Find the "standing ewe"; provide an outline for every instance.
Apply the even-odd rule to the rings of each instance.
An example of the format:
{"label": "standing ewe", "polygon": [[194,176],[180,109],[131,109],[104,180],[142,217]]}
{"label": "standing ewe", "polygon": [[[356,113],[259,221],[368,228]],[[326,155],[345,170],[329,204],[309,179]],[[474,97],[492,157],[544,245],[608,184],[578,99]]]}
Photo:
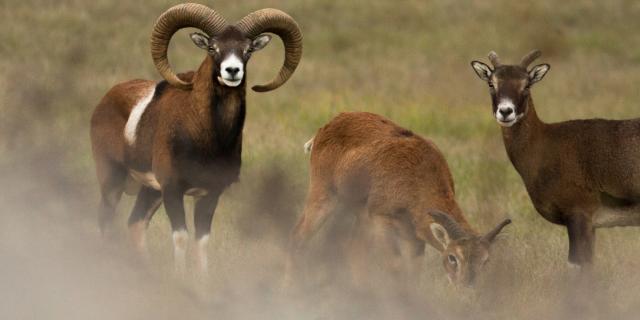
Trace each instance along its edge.
{"label": "standing ewe", "polygon": [[489,85],[494,115],[501,126],[504,143],[509,158],[522,178],[535,208],[544,218],[553,223],[566,226],[569,238],[569,262],[574,265],[589,266],[593,259],[596,228],[640,225],[640,120],[606,120],[600,119],[576,120],[547,124],[538,118],[530,92],[531,86],[542,79],[550,68],[549,64],[541,64],[527,70],[528,65],[542,53],[536,50],[524,57],[519,65],[502,65],[494,51],[488,55],[494,69],[479,61],[473,61],[471,65],[479,77]]}

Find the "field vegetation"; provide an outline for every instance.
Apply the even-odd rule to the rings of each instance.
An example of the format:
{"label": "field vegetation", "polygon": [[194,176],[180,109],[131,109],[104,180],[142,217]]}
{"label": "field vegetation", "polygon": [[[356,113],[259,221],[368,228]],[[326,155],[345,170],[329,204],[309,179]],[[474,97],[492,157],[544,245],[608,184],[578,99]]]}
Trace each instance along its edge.
{"label": "field vegetation", "polygon": [[[116,83],[133,78],[160,79],[149,54],[149,36],[156,17],[177,1],[4,0],[0,5],[0,177],[0,242],[1,272],[0,309],[12,318],[77,318],[90,315],[106,318],[167,318],[184,310],[193,317],[298,319],[413,318],[534,319],[637,318],[640,299],[640,228],[599,229],[593,279],[588,288],[575,288],[575,276],[566,266],[568,243],[565,229],[545,221],[533,208],[521,180],[506,157],[499,127],[492,116],[488,91],[468,64],[495,49],[505,62],[516,62],[534,47],[543,50],[541,61],[552,64],[550,72],[532,91],[539,117],[548,122],[594,117],[621,119],[640,116],[640,2],[623,0],[601,1],[447,1],[283,0],[203,1],[233,22],[254,10],[272,6],[286,11],[298,21],[305,35],[303,60],[291,80],[279,90],[264,94],[249,91],[241,181],[226,191],[216,212],[210,246],[210,279],[177,280],[172,275],[170,226],[162,209],[153,218],[148,236],[153,265],[136,265],[127,250],[126,221],[134,199],[126,196],[120,205],[113,245],[98,239],[96,217],[98,194],[89,139],[89,116],[101,97]],[[485,231],[507,216],[513,219],[474,290],[459,290],[449,286],[436,251],[428,246],[424,260],[424,273],[414,275],[416,296],[410,306],[375,295],[353,295],[330,280],[343,270],[325,267],[314,276],[314,288],[291,299],[279,290],[286,237],[302,207],[308,181],[308,158],[302,147],[317,129],[342,110],[376,112],[435,142],[447,158],[456,183],[457,199],[472,224]],[[283,55],[280,40],[254,56],[248,68],[250,85],[268,80],[276,73]],[[174,36],[169,57],[178,70],[194,69],[203,60],[203,52],[190,43],[185,29]],[[332,260],[337,249],[333,232],[327,230],[316,239],[316,256]]]}

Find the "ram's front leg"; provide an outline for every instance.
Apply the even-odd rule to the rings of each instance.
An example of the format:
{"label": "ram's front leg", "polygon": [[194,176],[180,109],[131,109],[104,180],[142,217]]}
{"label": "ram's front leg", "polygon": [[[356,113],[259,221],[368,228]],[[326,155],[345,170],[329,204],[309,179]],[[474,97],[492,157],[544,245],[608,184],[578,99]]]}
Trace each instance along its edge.
{"label": "ram's front leg", "polygon": [[201,276],[206,277],[208,276],[208,254],[207,249],[213,216],[222,190],[213,190],[207,195],[197,200],[196,202],[194,214],[195,236],[196,244],[195,255],[197,266]]}
{"label": "ram's front leg", "polygon": [[184,194],[181,189],[174,185],[170,185],[163,187],[162,194],[163,202],[171,224],[174,250],[174,263],[175,271],[180,275],[184,275],[186,267],[186,253],[188,242],[188,235],[185,218],[185,213],[183,200]]}

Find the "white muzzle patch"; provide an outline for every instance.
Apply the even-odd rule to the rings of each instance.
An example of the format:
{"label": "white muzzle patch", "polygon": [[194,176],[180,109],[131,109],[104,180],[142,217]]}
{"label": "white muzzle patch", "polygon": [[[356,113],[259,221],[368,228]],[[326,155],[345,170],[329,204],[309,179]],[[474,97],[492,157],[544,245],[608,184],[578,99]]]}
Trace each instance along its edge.
{"label": "white muzzle patch", "polygon": [[518,121],[520,117],[517,116],[515,110],[515,106],[510,98],[502,98],[499,103],[496,110],[495,115],[497,122],[502,126],[506,127],[510,127]]}
{"label": "white muzzle patch", "polygon": [[225,58],[220,65],[220,75],[218,79],[221,84],[231,87],[237,87],[241,82],[243,78],[244,74],[244,66],[241,59],[234,54],[231,54]]}

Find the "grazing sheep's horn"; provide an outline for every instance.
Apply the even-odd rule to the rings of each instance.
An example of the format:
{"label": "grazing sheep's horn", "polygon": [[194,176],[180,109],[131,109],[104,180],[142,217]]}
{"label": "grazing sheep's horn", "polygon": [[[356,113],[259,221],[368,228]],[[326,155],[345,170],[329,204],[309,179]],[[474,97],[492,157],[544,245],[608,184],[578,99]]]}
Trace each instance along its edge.
{"label": "grazing sheep's horn", "polygon": [[454,240],[462,238],[468,235],[466,231],[449,215],[443,212],[439,211],[432,211],[428,212],[435,222],[441,225],[447,232],[450,238]]}
{"label": "grazing sheep's horn", "polygon": [[166,80],[172,85],[182,89],[192,89],[192,83],[186,82],[178,78],[172,70],[167,57],[167,52],[169,43],[174,33],[183,28],[190,27],[197,28],[203,31],[209,36],[214,36],[223,30],[227,24],[224,18],[212,9],[203,5],[191,3],[186,3],[171,7],[158,18],[155,24],[151,38],[151,52],[154,63],[157,69],[163,77]]}
{"label": "grazing sheep's horn", "polygon": [[273,90],[277,88],[287,81],[295,70],[301,58],[302,52],[302,34],[298,25],[292,17],[282,11],[275,9],[262,9],[249,14],[237,22],[236,26],[250,38],[254,38],[262,33],[268,32],[276,34],[282,39],[285,49],[285,58],[284,63],[278,75],[270,82],[264,85],[257,85],[252,87],[253,91],[262,92]]}
{"label": "grazing sheep's horn", "polygon": [[489,243],[493,242],[496,237],[501,231],[504,227],[512,222],[510,219],[505,219],[500,223],[492,230],[483,236],[483,239],[489,242]]}
{"label": "grazing sheep's horn", "polygon": [[520,63],[521,66],[526,69],[534,60],[541,56],[541,51],[539,50],[534,50],[532,51],[523,57]]}
{"label": "grazing sheep's horn", "polygon": [[497,67],[501,66],[501,64],[498,57],[497,53],[495,51],[491,51],[488,55],[488,58],[494,67],[494,68]]}

